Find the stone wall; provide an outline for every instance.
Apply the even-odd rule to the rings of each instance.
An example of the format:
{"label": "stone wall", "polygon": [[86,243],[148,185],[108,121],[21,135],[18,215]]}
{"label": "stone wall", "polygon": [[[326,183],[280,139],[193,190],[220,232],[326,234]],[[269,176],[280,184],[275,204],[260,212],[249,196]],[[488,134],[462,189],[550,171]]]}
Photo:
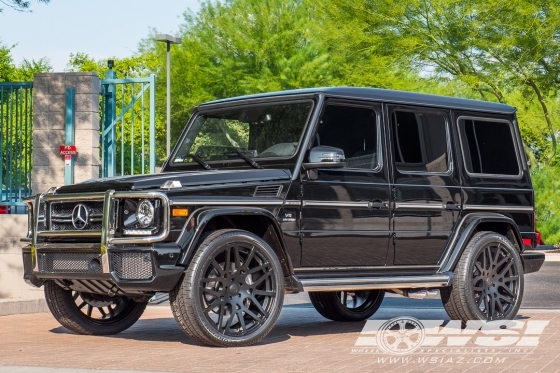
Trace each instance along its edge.
{"label": "stone wall", "polygon": [[0,245],[0,299],[10,299],[17,298],[26,299],[43,297],[43,293],[42,289],[33,288],[25,283],[23,279],[23,272],[22,253],[21,249],[24,244],[20,242],[20,238],[25,237],[27,233],[27,215],[14,215],[0,215]]}
{"label": "stone wall", "polygon": [[65,113],[66,89],[72,86],[75,90],[76,105],[75,120],[75,143],[79,154],[75,157],[74,179],[75,183],[99,177],[99,94],[101,90],[100,80],[96,73],[44,73],[34,75],[34,115],[32,191],[36,193],[46,192],[50,187],[64,185],[64,158],[59,153],[59,146],[65,143]]}

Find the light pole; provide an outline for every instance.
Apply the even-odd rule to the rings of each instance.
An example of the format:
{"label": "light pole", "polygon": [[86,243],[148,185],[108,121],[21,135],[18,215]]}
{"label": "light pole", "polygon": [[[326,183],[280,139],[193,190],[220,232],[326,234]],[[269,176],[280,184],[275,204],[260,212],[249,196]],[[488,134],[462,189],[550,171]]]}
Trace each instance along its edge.
{"label": "light pole", "polygon": [[169,159],[170,153],[170,137],[171,133],[170,116],[171,107],[170,92],[170,44],[181,44],[181,39],[168,34],[156,34],[155,40],[158,41],[166,42],[167,52],[167,136],[166,153],[167,159]]}

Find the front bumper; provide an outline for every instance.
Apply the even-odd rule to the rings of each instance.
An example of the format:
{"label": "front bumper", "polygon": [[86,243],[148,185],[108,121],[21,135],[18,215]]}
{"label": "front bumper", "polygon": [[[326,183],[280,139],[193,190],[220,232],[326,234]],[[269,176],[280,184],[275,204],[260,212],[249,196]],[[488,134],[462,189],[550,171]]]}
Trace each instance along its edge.
{"label": "front bumper", "polygon": [[524,273],[526,274],[535,272],[539,271],[545,260],[545,254],[540,252],[529,251],[521,253],[521,258],[523,263]]}
{"label": "front bumper", "polygon": [[[101,245],[87,244],[73,244],[70,251],[69,245],[52,243],[53,244],[40,244],[35,247],[36,252],[32,249],[32,245],[28,245],[22,249],[24,268],[24,280],[30,285],[40,288],[46,280],[56,280],[59,285],[70,289],[94,293],[114,295],[144,295],[160,291],[165,292],[171,290],[180,279],[185,269],[184,267],[175,265],[182,249],[175,243],[155,243],[143,246],[135,245],[113,245],[106,251],[107,264],[101,267],[102,249]],[[36,257],[37,263],[33,263]],[[108,265],[108,271],[104,270]]]}

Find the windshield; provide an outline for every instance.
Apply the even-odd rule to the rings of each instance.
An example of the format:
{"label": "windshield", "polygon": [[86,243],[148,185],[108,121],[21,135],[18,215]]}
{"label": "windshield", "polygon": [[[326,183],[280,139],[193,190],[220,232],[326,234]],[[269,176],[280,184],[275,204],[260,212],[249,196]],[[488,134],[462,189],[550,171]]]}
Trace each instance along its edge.
{"label": "windshield", "polygon": [[307,102],[246,106],[202,114],[195,119],[174,158],[173,164],[197,161],[194,157],[205,162],[239,160],[244,163],[243,158],[258,158],[290,157],[295,154],[305,125],[313,105],[311,101]]}

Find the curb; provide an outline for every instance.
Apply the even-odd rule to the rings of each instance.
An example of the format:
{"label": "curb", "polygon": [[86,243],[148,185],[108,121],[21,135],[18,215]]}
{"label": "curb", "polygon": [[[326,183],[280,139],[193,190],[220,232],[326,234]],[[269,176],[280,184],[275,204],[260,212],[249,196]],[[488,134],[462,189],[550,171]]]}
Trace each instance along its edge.
{"label": "curb", "polygon": [[40,313],[49,311],[45,299],[39,298],[37,299],[0,299],[0,316],[19,314]]}

